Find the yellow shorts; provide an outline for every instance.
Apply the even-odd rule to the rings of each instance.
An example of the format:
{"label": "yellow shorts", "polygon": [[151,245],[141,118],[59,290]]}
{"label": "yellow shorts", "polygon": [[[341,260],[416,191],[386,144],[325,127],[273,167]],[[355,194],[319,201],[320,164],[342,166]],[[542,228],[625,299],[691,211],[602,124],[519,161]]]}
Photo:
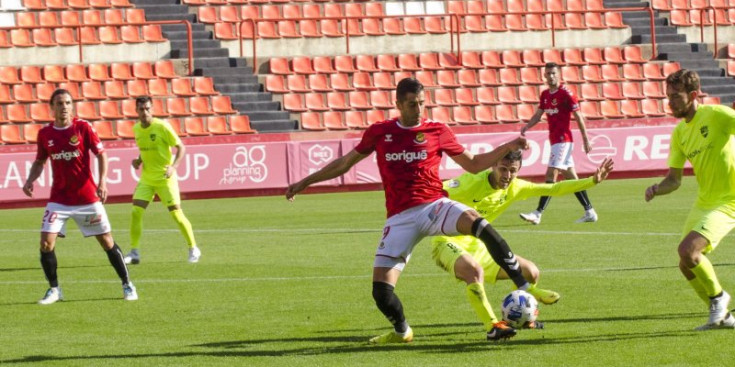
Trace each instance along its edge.
{"label": "yellow shorts", "polygon": [[487,250],[485,244],[480,240],[472,236],[456,236],[452,237],[444,236],[437,236],[432,238],[432,257],[435,261],[437,265],[446,271],[454,278],[456,278],[454,268],[456,262],[463,254],[468,254],[474,258],[484,269],[484,276],[485,282],[494,284],[501,267],[496,264]]}
{"label": "yellow shorts", "polygon": [[154,195],[157,195],[163,204],[168,207],[180,204],[180,194],[178,185],[178,181],[176,178],[172,178],[165,181],[158,185],[153,185],[143,182],[139,182],[134,192],[133,197],[134,200],[140,200],[149,202],[153,199]]}
{"label": "yellow shorts", "polygon": [[691,210],[683,228],[682,239],[692,231],[697,232],[709,240],[709,244],[703,253],[710,253],[718,244],[735,226],[735,217],[728,214],[726,208],[702,209],[695,206]]}

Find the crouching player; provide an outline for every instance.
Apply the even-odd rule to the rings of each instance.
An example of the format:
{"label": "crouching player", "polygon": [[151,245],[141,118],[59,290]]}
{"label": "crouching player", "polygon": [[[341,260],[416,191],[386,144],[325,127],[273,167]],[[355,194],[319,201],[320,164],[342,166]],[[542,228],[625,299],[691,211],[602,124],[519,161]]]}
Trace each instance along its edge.
{"label": "crouching player", "polygon": [[[476,210],[491,223],[515,201],[535,196],[559,196],[585,190],[603,181],[613,169],[613,161],[607,158],[603,161],[593,176],[585,179],[563,181],[556,183],[536,184],[516,177],[522,165],[522,151],[514,151],[509,153],[492,168],[477,174],[466,173],[457,178],[444,182],[444,189],[449,193],[449,198],[469,206]],[[508,275],[495,263],[482,242],[471,236],[434,236],[432,240],[432,256],[440,267],[467,284],[467,294],[468,300],[488,332],[497,329],[498,320],[487,298],[483,282],[494,283],[498,280],[508,279]],[[536,284],[539,278],[539,269],[532,261],[516,255],[524,277],[529,283]],[[557,292],[548,292],[543,294],[534,294],[538,301],[544,304],[554,304],[561,298]],[[526,325],[532,328],[540,325]]]}

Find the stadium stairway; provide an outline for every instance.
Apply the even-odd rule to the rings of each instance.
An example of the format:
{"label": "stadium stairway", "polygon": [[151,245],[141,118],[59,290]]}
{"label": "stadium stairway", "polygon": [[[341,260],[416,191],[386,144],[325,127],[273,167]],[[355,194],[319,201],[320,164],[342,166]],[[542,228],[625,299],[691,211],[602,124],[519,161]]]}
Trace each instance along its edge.
{"label": "stadium stairway", "polygon": [[[252,127],[260,132],[292,131],[298,128],[298,122],[289,119],[289,113],[281,109],[279,102],[274,102],[270,93],[262,91],[262,87],[252,69],[243,58],[234,58],[230,57],[227,49],[220,46],[220,41],[214,40],[211,32],[206,30],[204,24],[198,23],[195,14],[191,14],[187,5],[179,4],[177,0],[132,0],[136,6],[145,10],[147,20],[189,20],[192,24],[193,38],[195,75],[213,77],[216,90],[230,97],[234,108],[243,114],[248,115]],[[184,25],[162,25],[163,35],[171,41],[171,58],[185,58],[187,54],[187,33]]]}
{"label": "stadium stairway", "polygon": [[[709,95],[719,97],[722,104],[731,105],[735,100],[735,79],[726,76],[726,72],[713,57],[713,53],[709,51],[707,45],[702,43],[686,43],[686,35],[677,33],[676,27],[669,25],[669,20],[656,11],[654,21],[656,36],[658,59],[680,62],[681,67],[697,71],[701,78],[701,89]],[[629,42],[633,44],[650,44],[652,39],[650,32],[650,18],[647,11],[623,12],[623,22],[631,27],[632,36]],[[642,7],[649,7],[649,2],[643,2],[627,0],[604,0],[604,7],[609,8]]]}

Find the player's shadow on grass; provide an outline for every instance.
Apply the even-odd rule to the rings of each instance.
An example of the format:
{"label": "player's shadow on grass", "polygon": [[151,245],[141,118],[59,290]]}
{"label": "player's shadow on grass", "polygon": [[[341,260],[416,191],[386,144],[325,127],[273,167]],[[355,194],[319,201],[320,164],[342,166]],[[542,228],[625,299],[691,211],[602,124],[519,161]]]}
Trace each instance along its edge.
{"label": "player's shadow on grass", "polygon": [[[38,307],[48,308],[55,307],[60,307],[62,304],[69,303],[98,302],[103,301],[113,301],[117,302],[121,300],[121,298],[113,297],[106,298],[96,298],[80,299],[64,300],[59,302],[54,305],[48,305],[44,306],[38,305]],[[4,303],[0,303],[0,307],[11,306],[18,306],[37,305],[37,301],[33,301],[31,302],[20,302]]]}
{"label": "player's shadow on grass", "polygon": [[0,268],[0,272],[8,272],[27,271],[36,271],[40,270],[39,267],[35,267],[31,268]]}
{"label": "player's shadow on grass", "polygon": [[691,312],[687,313],[679,313],[657,314],[635,315],[605,317],[571,318],[558,318],[560,319],[548,318],[541,321],[549,323],[549,325],[557,323],[570,323],[593,322],[629,321],[656,320],[690,319],[693,318],[703,317],[701,312]]}

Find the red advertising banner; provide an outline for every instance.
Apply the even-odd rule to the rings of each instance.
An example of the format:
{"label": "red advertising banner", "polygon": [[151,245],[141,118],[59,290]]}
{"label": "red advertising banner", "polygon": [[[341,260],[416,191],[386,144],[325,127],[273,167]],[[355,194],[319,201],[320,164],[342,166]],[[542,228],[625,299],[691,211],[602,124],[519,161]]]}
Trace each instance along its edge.
{"label": "red advertising banner", "polygon": [[[188,145],[186,155],[178,171],[182,193],[284,188],[350,151],[357,145],[359,139],[334,139],[319,141],[289,141],[231,144]],[[589,155],[584,153],[579,132],[575,130],[575,142],[573,156],[577,172],[583,177],[594,171],[604,157],[613,157],[616,171],[646,171],[666,169],[670,135],[673,126],[645,126],[643,127],[605,128],[589,129],[588,134],[593,147]],[[0,202],[12,202],[26,199],[21,190],[35,156],[34,152],[0,153]],[[131,161],[139,154],[136,148],[113,148],[107,150],[109,159],[108,188],[112,196],[132,195],[140,173],[132,168]],[[524,154],[524,161],[520,176],[540,176],[545,173],[550,151],[547,131],[540,129],[526,133],[530,147]],[[376,183],[381,181],[373,153],[340,178],[336,178],[321,184],[331,186]],[[499,145],[518,137],[518,132],[458,134],[459,141],[471,152],[475,154],[487,152]],[[34,197],[44,199],[48,197],[51,178],[49,165],[36,183]],[[444,180],[459,175],[464,171],[450,159],[444,157],[439,174]],[[92,169],[96,174],[96,162]]]}

